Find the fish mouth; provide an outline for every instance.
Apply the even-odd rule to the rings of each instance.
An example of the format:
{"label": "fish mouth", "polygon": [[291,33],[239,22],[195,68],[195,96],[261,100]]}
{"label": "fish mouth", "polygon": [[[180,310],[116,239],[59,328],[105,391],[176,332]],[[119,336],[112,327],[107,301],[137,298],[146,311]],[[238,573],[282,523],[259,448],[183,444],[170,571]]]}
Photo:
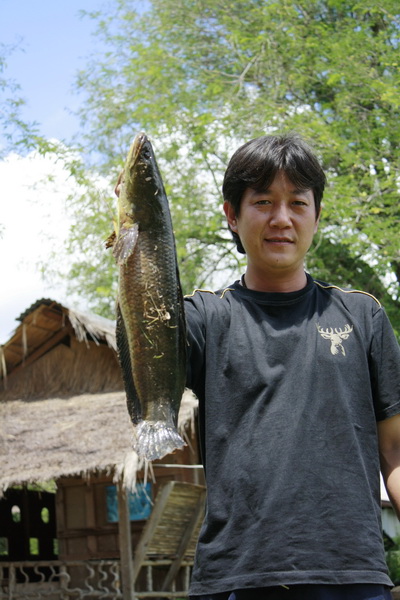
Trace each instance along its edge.
{"label": "fish mouth", "polygon": [[[149,144],[149,140],[148,138],[144,132],[141,132],[136,135],[133,146],[133,164],[135,164],[139,159],[142,155],[144,151],[144,145]],[[150,151],[149,153],[149,158],[150,156]]]}

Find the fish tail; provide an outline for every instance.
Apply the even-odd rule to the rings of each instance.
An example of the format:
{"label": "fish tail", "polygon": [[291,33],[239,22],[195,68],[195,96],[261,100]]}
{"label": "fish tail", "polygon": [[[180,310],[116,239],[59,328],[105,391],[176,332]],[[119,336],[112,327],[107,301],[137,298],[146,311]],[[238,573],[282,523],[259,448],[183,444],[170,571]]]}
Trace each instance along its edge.
{"label": "fish tail", "polygon": [[152,460],[159,459],[175,450],[184,447],[185,443],[173,423],[167,423],[164,421],[147,421],[141,420],[135,428],[135,434],[134,449],[140,457],[144,457],[148,460]]}

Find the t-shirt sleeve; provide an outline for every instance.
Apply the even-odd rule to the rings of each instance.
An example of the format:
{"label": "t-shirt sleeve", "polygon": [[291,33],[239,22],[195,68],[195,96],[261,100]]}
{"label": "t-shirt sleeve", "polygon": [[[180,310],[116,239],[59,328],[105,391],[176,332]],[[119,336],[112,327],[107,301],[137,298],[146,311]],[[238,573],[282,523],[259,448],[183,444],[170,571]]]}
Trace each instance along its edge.
{"label": "t-shirt sleeve", "polygon": [[389,320],[383,308],[380,308],[373,317],[373,336],[370,355],[371,365],[371,381],[373,393],[376,418],[379,421],[392,417],[400,413],[400,348]]}
{"label": "t-shirt sleeve", "polygon": [[205,334],[204,311],[204,307],[199,294],[193,296],[185,297],[185,310],[187,329],[188,350],[187,373],[187,380],[186,384],[188,388],[194,390],[198,387],[204,364]]}

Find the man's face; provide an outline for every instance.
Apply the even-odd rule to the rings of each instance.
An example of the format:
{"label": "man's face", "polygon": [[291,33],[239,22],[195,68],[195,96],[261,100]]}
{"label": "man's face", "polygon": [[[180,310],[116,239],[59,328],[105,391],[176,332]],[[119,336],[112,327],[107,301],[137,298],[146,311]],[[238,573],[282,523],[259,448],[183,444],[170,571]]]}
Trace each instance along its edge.
{"label": "man's face", "polygon": [[239,216],[236,215],[232,206],[226,202],[224,208],[230,228],[238,234],[247,255],[248,267],[256,270],[259,275],[263,274],[271,277],[284,274],[293,275],[304,270],[304,258],[312,242],[313,237],[318,228],[319,218],[316,213],[313,190],[299,190],[287,177],[283,172],[279,172],[269,188],[261,192],[248,187],[243,194]]}

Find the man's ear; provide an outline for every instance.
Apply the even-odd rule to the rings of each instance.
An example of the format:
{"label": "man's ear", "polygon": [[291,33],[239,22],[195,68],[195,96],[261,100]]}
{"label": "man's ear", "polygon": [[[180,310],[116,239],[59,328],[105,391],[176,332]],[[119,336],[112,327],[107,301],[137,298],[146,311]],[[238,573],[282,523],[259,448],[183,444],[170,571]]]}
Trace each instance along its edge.
{"label": "man's ear", "polygon": [[223,207],[226,217],[229,226],[231,230],[237,233],[237,222],[236,213],[234,208],[230,202],[226,201],[225,201],[223,205]]}
{"label": "man's ear", "polygon": [[319,226],[319,223],[321,215],[322,207],[320,206],[318,215],[315,222],[314,230],[314,234],[316,234],[318,230]]}

